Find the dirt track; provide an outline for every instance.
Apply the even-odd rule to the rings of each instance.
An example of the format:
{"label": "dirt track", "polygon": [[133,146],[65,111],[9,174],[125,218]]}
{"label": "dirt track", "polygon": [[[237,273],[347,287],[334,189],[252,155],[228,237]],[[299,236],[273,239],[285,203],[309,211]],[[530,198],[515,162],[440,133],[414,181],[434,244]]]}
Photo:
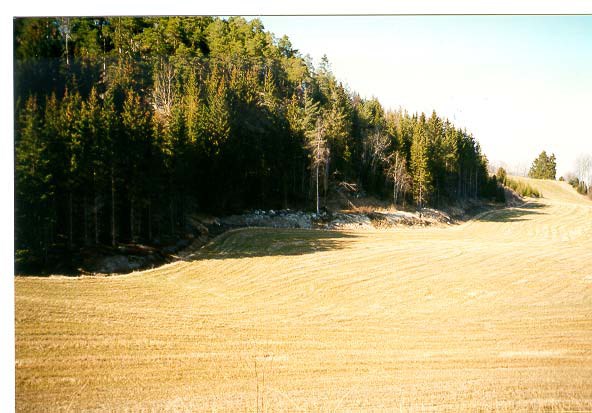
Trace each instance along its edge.
{"label": "dirt track", "polygon": [[341,411],[576,410],[592,411],[592,203],[574,192],[566,183],[547,181],[529,181],[543,192],[544,198],[514,209],[490,212],[464,225],[447,228],[407,228],[384,231],[342,232],[252,229],[228,233],[193,261],[175,263],[150,271],[108,278],[16,278],[16,366],[17,410],[32,411],[66,409],[206,411]]}

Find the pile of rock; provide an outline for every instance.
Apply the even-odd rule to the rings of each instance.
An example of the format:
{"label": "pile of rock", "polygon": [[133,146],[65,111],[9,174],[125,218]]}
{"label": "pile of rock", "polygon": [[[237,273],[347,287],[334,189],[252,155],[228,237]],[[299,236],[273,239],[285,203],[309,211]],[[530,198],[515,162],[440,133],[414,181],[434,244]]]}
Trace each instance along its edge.
{"label": "pile of rock", "polygon": [[364,229],[370,229],[374,228],[372,220],[367,214],[363,213],[334,213],[331,218],[327,224],[327,229],[343,230]]}
{"label": "pile of rock", "polygon": [[294,211],[289,209],[279,210],[269,210],[267,211],[258,209],[246,214],[228,216],[220,219],[220,225],[230,227],[262,227],[285,228],[305,228],[309,229],[315,227],[316,214],[299,211]]}
{"label": "pile of rock", "polygon": [[421,217],[428,221],[434,222],[452,223],[451,217],[447,214],[442,211],[429,208],[424,208],[419,211],[421,213]]}
{"label": "pile of rock", "polygon": [[289,209],[279,210],[255,210],[249,213],[224,217],[219,219],[219,227],[228,229],[244,227],[300,228],[311,229],[311,228],[341,230],[388,228],[400,225],[430,225],[436,223],[452,223],[451,217],[440,211],[427,208],[415,213],[401,211],[391,212],[340,212],[332,213],[325,211],[318,214],[310,212],[294,211]]}

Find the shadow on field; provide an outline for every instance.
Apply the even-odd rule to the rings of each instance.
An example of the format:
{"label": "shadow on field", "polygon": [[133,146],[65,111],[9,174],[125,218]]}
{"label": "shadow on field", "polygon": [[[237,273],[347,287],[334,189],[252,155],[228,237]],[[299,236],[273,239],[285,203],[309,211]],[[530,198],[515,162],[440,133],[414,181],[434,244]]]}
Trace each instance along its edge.
{"label": "shadow on field", "polygon": [[199,250],[184,259],[188,261],[203,259],[218,259],[252,257],[305,255],[316,252],[343,249],[355,235],[336,231],[297,229],[253,228],[244,228],[239,230],[229,231],[221,235]]}
{"label": "shadow on field", "polygon": [[529,216],[538,215],[544,215],[547,213],[540,211],[548,207],[546,205],[535,202],[531,202],[519,207],[507,208],[496,211],[490,214],[486,214],[475,219],[479,221],[494,222],[514,222],[527,221]]}

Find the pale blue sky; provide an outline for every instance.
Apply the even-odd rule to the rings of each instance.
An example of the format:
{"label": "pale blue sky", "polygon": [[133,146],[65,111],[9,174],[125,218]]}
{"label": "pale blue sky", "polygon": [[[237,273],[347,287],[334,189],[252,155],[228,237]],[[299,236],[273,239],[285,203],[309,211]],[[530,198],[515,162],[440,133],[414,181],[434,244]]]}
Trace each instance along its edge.
{"label": "pale blue sky", "polygon": [[572,169],[576,157],[583,152],[592,153],[591,105],[592,91],[592,17],[580,16],[319,16],[294,17],[261,17],[265,27],[279,37],[287,33],[295,48],[311,56],[316,65],[323,54],[327,54],[335,75],[352,89],[367,97],[376,96],[386,108],[402,107],[412,111],[436,112],[474,133],[490,161],[525,167],[543,150],[556,153],[558,160],[558,175],[564,174]]}

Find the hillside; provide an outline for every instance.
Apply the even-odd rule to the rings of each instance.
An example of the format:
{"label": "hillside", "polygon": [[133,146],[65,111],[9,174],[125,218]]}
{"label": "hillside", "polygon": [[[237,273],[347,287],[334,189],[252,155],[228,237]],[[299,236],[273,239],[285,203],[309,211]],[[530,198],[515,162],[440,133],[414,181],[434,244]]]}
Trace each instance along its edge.
{"label": "hillside", "polygon": [[495,182],[487,175],[487,161],[476,138],[469,130],[436,113],[413,113],[385,108],[376,98],[365,99],[342,83],[332,72],[326,56],[315,67],[305,53],[294,49],[287,36],[278,38],[264,28],[260,20],[234,16],[226,18],[203,16],[165,17],[108,17],[15,18],[14,27],[15,264],[18,273],[77,272],[82,256],[137,243],[160,251],[186,241],[192,214],[226,215],[254,209],[295,209],[320,212],[327,204],[332,187],[344,187],[398,204],[441,208],[456,201],[479,198],[501,198]]}
{"label": "hillside", "polygon": [[155,270],[105,278],[16,277],[16,398],[18,411],[102,409],[107,410],[293,411],[494,410],[503,411],[592,410],[592,267],[592,203],[561,182],[530,180],[545,196],[518,208],[493,211],[463,225],[452,227],[399,228],[387,231],[333,232],[285,229],[244,229],[227,233],[192,260],[170,264]]}

